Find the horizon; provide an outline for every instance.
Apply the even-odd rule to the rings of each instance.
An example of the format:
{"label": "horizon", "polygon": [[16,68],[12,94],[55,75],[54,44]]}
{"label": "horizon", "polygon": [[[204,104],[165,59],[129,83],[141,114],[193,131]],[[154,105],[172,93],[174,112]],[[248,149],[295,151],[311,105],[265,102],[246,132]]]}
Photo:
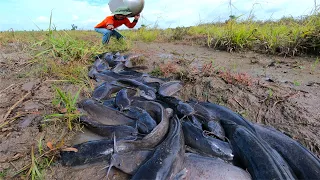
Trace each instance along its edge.
{"label": "horizon", "polygon": [[[308,0],[302,4],[300,0],[270,0],[266,1],[252,0],[203,0],[200,4],[191,0],[187,0],[182,4],[177,3],[173,4],[170,0],[145,0],[145,6],[141,13],[141,17],[135,29],[144,25],[150,28],[156,27],[162,29],[181,27],[188,27],[200,24],[223,22],[229,19],[230,14],[244,20],[253,17],[253,21],[265,21],[269,20],[274,21],[278,20],[284,17],[292,17],[296,19],[303,16],[311,15],[318,7],[316,0]],[[48,2],[44,4],[37,0],[5,0],[0,2],[0,6],[4,8],[0,13],[0,31],[8,31],[12,29],[15,31],[35,31],[48,30],[50,23],[50,15],[52,9],[52,27],[56,27],[57,30],[70,30],[72,24],[76,25],[79,30],[93,30],[94,26],[103,20],[106,16],[111,15],[108,5],[109,0],[56,0],[56,2]],[[124,25],[118,29],[127,29]],[[19,14],[25,14],[23,17]],[[185,15],[190,13],[190,16]],[[59,6],[63,4],[66,6]]]}

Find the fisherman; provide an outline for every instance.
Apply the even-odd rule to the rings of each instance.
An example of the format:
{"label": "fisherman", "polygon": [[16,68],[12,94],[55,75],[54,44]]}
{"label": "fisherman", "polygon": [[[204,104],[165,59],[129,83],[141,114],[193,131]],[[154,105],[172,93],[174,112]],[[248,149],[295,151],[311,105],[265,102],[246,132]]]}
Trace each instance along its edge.
{"label": "fisherman", "polygon": [[124,24],[126,26],[129,28],[134,28],[137,23],[139,18],[140,18],[140,14],[135,15],[134,18],[133,22],[129,22],[131,21],[126,17],[132,13],[130,9],[126,7],[120,7],[115,10],[114,15],[108,16],[101,22],[95,26],[95,31],[99,32],[99,33],[103,34],[102,40],[102,44],[108,44],[111,36],[113,36],[117,38],[118,40],[124,37],[117,31],[114,29]]}

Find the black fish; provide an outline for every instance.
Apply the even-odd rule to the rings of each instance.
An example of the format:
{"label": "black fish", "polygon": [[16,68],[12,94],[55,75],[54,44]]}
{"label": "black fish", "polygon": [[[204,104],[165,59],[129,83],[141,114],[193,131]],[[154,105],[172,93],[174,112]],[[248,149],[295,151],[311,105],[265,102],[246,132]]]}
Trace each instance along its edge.
{"label": "black fish", "polygon": [[192,122],[192,124],[196,127],[201,130],[203,130],[202,127],[202,123],[199,121],[200,120],[193,115],[191,115],[186,118],[191,122]]}
{"label": "black fish", "polygon": [[103,105],[111,108],[116,108],[115,105],[115,98],[111,98],[107,100],[103,100],[102,103]]}
{"label": "black fish", "polygon": [[128,117],[123,113],[112,108],[105,106],[102,104],[92,99],[88,99],[84,100],[79,103],[79,107],[83,109],[86,112],[95,120],[103,124],[110,125],[117,125],[132,124],[136,122],[132,119]]}
{"label": "black fish", "polygon": [[225,133],[223,128],[220,123],[220,121],[216,120],[215,120],[209,116],[208,116],[205,114],[203,114],[196,111],[199,109],[195,109],[196,112],[194,116],[201,122],[203,129],[208,131],[213,135],[216,137],[217,137],[222,140],[225,140]]}
{"label": "black fish", "polygon": [[124,78],[121,78],[117,79],[117,81],[118,83],[127,85],[135,87],[146,92],[147,93],[149,91],[151,91],[155,93],[156,91],[155,89],[148,86],[144,84],[143,83],[133,79]]}
{"label": "black fish", "polygon": [[101,58],[105,60],[109,65],[109,66],[114,67],[118,62],[113,61],[115,60],[115,55],[114,55],[110,53],[106,53],[104,54],[103,54]]}
{"label": "black fish", "polygon": [[259,137],[260,137],[268,143],[269,143],[271,147],[275,149],[287,162],[294,172],[298,179],[319,179],[320,175],[320,160],[308,150],[303,146],[301,144],[280,132],[274,129],[266,128],[259,125],[255,123],[254,127]]}
{"label": "black fish", "polygon": [[255,130],[253,127],[253,123],[247,120],[238,114],[234,112],[228,108],[223,106],[208,102],[199,102],[200,105],[206,108],[210,111],[212,118],[215,118],[221,121],[226,121],[224,120],[231,121],[232,121],[239,125],[241,125],[245,127],[252,132],[255,132]]}
{"label": "black fish", "polygon": [[137,74],[136,74],[132,71],[126,71],[120,72],[118,73],[107,70],[102,72],[101,73],[101,74],[109,76],[115,79],[115,80],[122,79],[133,79],[140,78],[141,75]]}
{"label": "black fish", "polygon": [[150,116],[148,112],[143,109],[136,107],[131,107],[129,108],[128,108],[126,112],[125,112],[127,116],[132,117],[130,118],[136,119],[138,127],[139,132],[144,133],[142,134],[147,134],[151,132],[156,126],[157,124],[155,120]]}
{"label": "black fish", "polygon": [[222,121],[222,124],[230,141],[235,156],[234,158],[236,163],[237,161],[248,170],[251,175],[253,179],[295,179],[294,175],[285,167],[282,166],[282,162],[279,162],[272,151],[268,144],[261,140],[253,133],[244,126],[238,125],[231,121]]}
{"label": "black fish", "polygon": [[225,140],[225,134],[224,130],[219,121],[210,120],[212,121],[208,121],[203,124],[204,129],[208,131],[211,134],[216,135],[220,135],[220,138],[219,136],[217,137],[223,140]]}
{"label": "black fish", "polygon": [[162,95],[158,96],[158,99],[164,102],[170,106],[175,112],[177,114],[182,117],[185,116],[191,115],[195,113],[195,111],[193,107],[187,103],[182,102],[180,99],[174,97],[168,96],[160,96]]}
{"label": "black fish", "polygon": [[181,81],[168,81],[170,82],[166,82],[162,84],[161,85],[158,91],[158,92],[160,95],[165,97],[166,96],[171,96],[173,95],[182,89],[183,85],[182,87]]}
{"label": "black fish", "polygon": [[199,154],[186,153],[185,156],[185,161],[184,168],[185,166],[185,171],[180,174],[180,176],[184,176],[183,180],[200,180],[198,179],[207,180],[251,180],[251,178],[250,174],[246,171],[238,167],[226,162],[223,160],[219,158],[215,158],[203,156],[197,155]]}
{"label": "black fish", "polygon": [[176,174],[182,170],[183,166],[185,149],[184,148],[184,139],[183,134],[181,129],[181,125],[178,118],[174,116],[171,120],[169,132],[166,138],[160,145],[156,147],[155,151],[150,159],[140,166],[139,168],[132,178],[132,180],[151,179],[158,179],[160,180],[173,178],[175,174]]}
{"label": "black fish", "polygon": [[100,100],[109,99],[111,95],[112,94],[116,92],[117,92],[122,89],[122,87],[116,86],[111,84],[107,82],[105,82],[99,85],[99,86],[95,88],[92,94],[92,98],[98,100]]}
{"label": "black fish", "polygon": [[204,136],[203,131],[194,126],[190,121],[183,121],[182,124],[182,128],[184,133],[186,146],[187,145],[194,149],[199,153],[205,155],[213,157],[219,157],[222,159],[228,160],[232,160],[234,155],[233,154],[230,145],[226,142],[224,142],[218,139],[210,137],[211,136]]}
{"label": "black fish", "polygon": [[141,164],[145,163],[145,161],[149,159],[153,153],[153,151],[143,150],[141,151],[132,151],[125,153],[115,153],[112,157],[111,164],[118,169],[128,174],[133,175],[139,167]]}
{"label": "black fish", "polygon": [[[163,140],[169,128],[169,119],[171,118],[172,114],[172,109],[165,109],[158,103],[150,101],[142,101],[137,104],[139,108],[144,108],[149,114],[152,113],[156,114],[156,117],[159,123],[152,131],[140,140],[132,141],[123,141],[118,143],[117,147],[117,151],[120,152],[128,152],[134,150],[141,150],[146,149],[148,150],[155,147],[156,146]],[[134,103],[131,105],[135,106]]]}
{"label": "black fish", "polygon": [[93,67],[95,67],[98,72],[100,72],[104,70],[109,69],[109,66],[107,62],[101,59],[96,59],[96,60],[93,65]]}
{"label": "black fish", "polygon": [[117,94],[115,98],[115,104],[120,110],[121,111],[128,109],[131,103],[131,101],[128,97],[127,90],[128,89],[124,88],[120,90]]}
{"label": "black fish", "polygon": [[105,161],[109,162],[112,154],[113,152],[113,140],[97,140],[95,141],[91,141],[79,144],[78,144],[72,147],[77,150],[77,152],[73,151],[62,151],[60,152],[62,165],[67,166],[74,166],[87,164],[100,162]]}
{"label": "black fish", "polygon": [[86,116],[81,116],[80,119],[80,123],[84,124],[86,128],[95,133],[101,136],[105,137],[109,139],[112,139],[114,135],[118,138],[125,139],[136,139],[137,137],[138,132],[137,129],[133,128],[132,126],[124,125],[105,125],[97,122]]}

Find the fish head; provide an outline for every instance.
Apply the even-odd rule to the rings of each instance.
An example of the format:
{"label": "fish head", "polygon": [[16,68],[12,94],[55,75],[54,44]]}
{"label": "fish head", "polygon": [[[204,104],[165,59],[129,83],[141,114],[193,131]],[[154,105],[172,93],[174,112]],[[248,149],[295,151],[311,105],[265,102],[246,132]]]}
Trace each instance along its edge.
{"label": "fish head", "polygon": [[218,157],[222,157],[227,160],[230,161],[232,161],[234,157],[233,151],[232,150],[229,144],[219,144],[221,143],[217,144],[216,142],[210,141],[209,140],[209,145],[210,143],[212,150],[213,148],[216,153],[217,153]]}
{"label": "fish head", "polygon": [[140,96],[148,100],[155,100],[156,98],[156,96],[154,92],[150,90],[147,91],[147,92],[143,90],[142,89],[139,93]]}
{"label": "fish head", "polygon": [[227,137],[230,138],[232,136],[239,125],[232,121],[228,120],[220,119],[220,123],[222,126],[224,130]]}
{"label": "fish head", "polygon": [[194,114],[195,112],[194,108],[190,105],[186,103],[184,103],[180,101],[179,102],[179,103],[177,107],[177,110],[182,114],[187,116],[190,115]]}

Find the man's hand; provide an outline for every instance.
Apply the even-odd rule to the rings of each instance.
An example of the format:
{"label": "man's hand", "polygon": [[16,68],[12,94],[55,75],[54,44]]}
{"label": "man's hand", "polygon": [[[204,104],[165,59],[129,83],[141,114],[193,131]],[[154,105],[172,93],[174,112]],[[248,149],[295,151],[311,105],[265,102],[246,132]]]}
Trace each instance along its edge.
{"label": "man's hand", "polygon": [[107,29],[112,30],[114,30],[114,26],[110,24],[108,26],[107,24]]}
{"label": "man's hand", "polygon": [[138,20],[140,18],[140,14],[138,14],[134,16],[134,20]]}

